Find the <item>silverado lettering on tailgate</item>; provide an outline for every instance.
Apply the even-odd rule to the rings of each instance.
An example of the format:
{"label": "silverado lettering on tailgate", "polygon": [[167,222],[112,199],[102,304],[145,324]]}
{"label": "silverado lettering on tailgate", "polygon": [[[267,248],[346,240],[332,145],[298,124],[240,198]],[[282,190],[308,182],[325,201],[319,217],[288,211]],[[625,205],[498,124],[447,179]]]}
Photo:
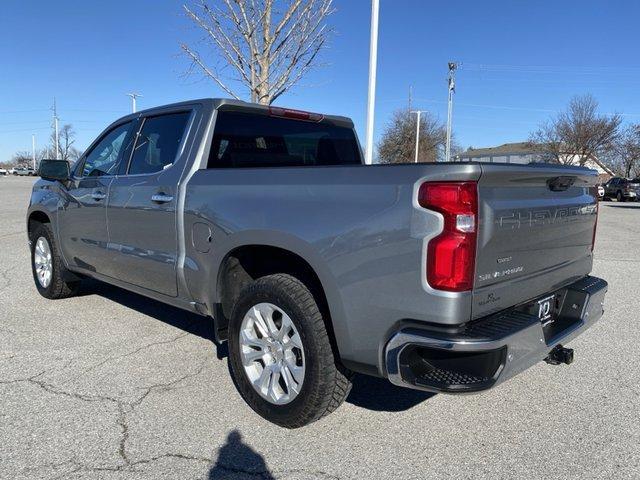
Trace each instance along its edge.
{"label": "silverado lettering on tailgate", "polygon": [[581,216],[596,214],[597,204],[588,205],[571,207],[562,207],[554,209],[522,210],[513,211],[499,215],[495,222],[500,228],[515,229],[562,223],[566,223],[578,220]]}

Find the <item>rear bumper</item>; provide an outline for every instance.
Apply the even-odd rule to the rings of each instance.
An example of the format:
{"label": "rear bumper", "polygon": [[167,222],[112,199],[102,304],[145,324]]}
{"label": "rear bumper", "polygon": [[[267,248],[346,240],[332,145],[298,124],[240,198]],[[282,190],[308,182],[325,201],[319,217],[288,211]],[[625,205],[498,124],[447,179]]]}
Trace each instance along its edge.
{"label": "rear bumper", "polygon": [[444,331],[420,326],[404,327],[392,336],[385,349],[385,360],[387,375],[390,381],[397,385],[434,392],[461,393],[485,390],[505,381],[544,359],[553,348],[578,336],[596,322],[603,314],[604,297],[608,287],[607,282],[596,277],[588,276],[554,293],[562,294],[562,306],[557,321],[567,328],[545,332],[537,316],[532,315],[518,307],[471,322],[458,329]]}

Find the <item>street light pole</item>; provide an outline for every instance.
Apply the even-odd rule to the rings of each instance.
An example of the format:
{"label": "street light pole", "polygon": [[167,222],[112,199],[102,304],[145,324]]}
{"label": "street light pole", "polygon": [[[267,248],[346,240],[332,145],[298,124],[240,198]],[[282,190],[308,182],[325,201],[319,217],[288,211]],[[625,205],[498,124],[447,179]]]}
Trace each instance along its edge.
{"label": "street light pole", "polygon": [[411,111],[411,113],[413,113],[417,114],[416,138],[415,153],[414,163],[418,163],[419,143],[420,127],[420,123],[421,115],[422,111],[418,110],[416,111]]}
{"label": "street light pole", "polygon": [[36,161],[35,142],[35,134],[32,134],[32,156],[33,168],[35,171],[36,167]]}
{"label": "street light pole", "polygon": [[137,110],[136,105],[136,100],[137,98],[143,96],[137,93],[127,93],[126,95],[130,97],[131,97],[132,105],[132,113],[136,113]]}
{"label": "street light pole", "polygon": [[379,0],[372,0],[371,27],[370,45],[369,68],[368,100],[367,109],[366,131],[365,164],[371,165],[373,161],[373,135],[374,119],[377,60],[378,26],[379,8]]}
{"label": "street light pole", "polygon": [[58,123],[59,119],[57,115],[57,110],[56,99],[54,96],[52,109],[53,115],[54,138],[55,152],[55,159],[57,160],[59,156],[59,142]]}
{"label": "street light pole", "polygon": [[448,162],[450,161],[450,152],[452,129],[452,119],[453,97],[453,93],[455,93],[455,72],[459,64],[454,62],[449,62],[448,65],[449,72],[448,79],[448,108],[447,125],[446,136],[445,157],[445,161]]}

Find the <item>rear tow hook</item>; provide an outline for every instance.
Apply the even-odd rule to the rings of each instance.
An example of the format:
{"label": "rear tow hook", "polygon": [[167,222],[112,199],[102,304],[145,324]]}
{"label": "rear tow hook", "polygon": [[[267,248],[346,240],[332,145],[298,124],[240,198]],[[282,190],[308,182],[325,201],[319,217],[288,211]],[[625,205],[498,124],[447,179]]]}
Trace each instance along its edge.
{"label": "rear tow hook", "polygon": [[566,348],[559,344],[550,351],[548,356],[544,360],[549,364],[554,365],[558,365],[562,363],[569,365],[574,361],[574,353],[573,349]]}

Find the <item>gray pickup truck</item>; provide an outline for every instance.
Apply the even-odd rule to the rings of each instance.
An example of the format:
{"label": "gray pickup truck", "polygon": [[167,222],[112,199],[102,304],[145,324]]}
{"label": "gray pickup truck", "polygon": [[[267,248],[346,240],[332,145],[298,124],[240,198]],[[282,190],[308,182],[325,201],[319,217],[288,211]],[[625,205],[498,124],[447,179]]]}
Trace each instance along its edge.
{"label": "gray pickup truck", "polygon": [[53,299],[74,295],[83,277],[91,277],[213,319],[217,343],[228,341],[230,369],[239,393],[256,412],[274,423],[291,428],[305,425],[336,409],[349,393],[353,372],[383,377],[397,385],[434,392],[460,393],[482,391],[506,380],[544,359],[553,364],[572,362],[573,352],[562,345],[583,332],[602,316],[607,283],[590,275],[598,209],[593,170],[566,166],[462,163],[365,166],[352,122],[346,118],[224,100],[205,99],[166,106],[128,115],[109,126],[71,169],[66,162],[43,161],[26,216],[35,285],[43,296]]}

